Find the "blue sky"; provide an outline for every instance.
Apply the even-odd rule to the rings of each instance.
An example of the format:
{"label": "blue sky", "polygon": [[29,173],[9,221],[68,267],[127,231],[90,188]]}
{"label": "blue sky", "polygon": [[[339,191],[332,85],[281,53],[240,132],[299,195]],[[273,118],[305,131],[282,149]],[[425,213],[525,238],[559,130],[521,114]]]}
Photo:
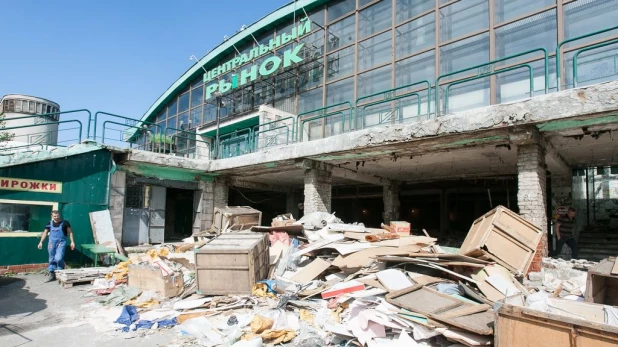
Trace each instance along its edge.
{"label": "blue sky", "polygon": [[68,0],[48,1],[26,0],[2,0],[2,47],[0,51],[0,94],[19,93],[43,97],[59,103],[63,110],[86,108],[93,111],[97,110],[140,118],[158,97],[184,72],[195,62],[188,60],[192,54],[200,58],[222,41],[224,35],[231,36],[243,25],[249,25],[276,9],[290,2],[290,0],[245,0],[223,1],[176,0],[172,1],[154,0]]}

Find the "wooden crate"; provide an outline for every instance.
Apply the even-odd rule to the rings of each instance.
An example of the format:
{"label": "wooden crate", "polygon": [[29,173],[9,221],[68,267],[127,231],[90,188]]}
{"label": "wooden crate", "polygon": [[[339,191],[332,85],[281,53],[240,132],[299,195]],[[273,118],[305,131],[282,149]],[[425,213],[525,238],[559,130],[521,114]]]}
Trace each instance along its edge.
{"label": "wooden crate", "polygon": [[128,266],[128,286],[137,288],[143,291],[153,290],[165,298],[175,297],[183,291],[184,287],[183,274],[177,273],[164,276],[161,270],[158,266],[150,265],[133,264]]}
{"label": "wooden crate", "polygon": [[261,226],[262,212],[247,206],[229,206],[221,208],[214,208],[214,215],[213,228],[218,234],[227,230],[232,230],[236,231],[241,230],[249,230],[252,226]]}
{"label": "wooden crate", "polygon": [[496,347],[543,347],[566,346],[589,347],[608,347],[618,345],[618,327],[604,324],[603,306],[581,302],[575,302],[566,300],[554,299],[555,303],[567,312],[577,314],[586,319],[574,318],[556,314],[543,312],[527,308],[505,304],[500,307],[496,312],[494,343]]}
{"label": "wooden crate", "polygon": [[469,256],[478,257],[484,256],[498,263],[518,275],[526,274],[533,259],[542,236],[541,229],[503,206],[499,206],[475,220],[458,254]]}
{"label": "wooden crate", "polygon": [[244,294],[248,294],[255,283],[268,277],[269,263],[269,245],[266,233],[234,232],[220,235],[207,244],[195,251],[195,256],[197,288],[201,294],[210,295]]}
{"label": "wooden crate", "polygon": [[601,261],[600,263],[588,269],[587,281],[585,295],[585,302],[609,305],[618,306],[618,275],[611,274],[613,268],[616,260],[614,256]]}

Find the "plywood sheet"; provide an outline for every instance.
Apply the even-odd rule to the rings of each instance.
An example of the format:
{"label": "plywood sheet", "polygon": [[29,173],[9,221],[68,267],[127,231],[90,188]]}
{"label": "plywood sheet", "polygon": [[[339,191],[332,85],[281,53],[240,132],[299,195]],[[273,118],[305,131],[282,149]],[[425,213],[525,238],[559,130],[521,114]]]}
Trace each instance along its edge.
{"label": "plywood sheet", "polygon": [[391,292],[404,289],[412,286],[413,282],[401,271],[396,269],[388,269],[378,272],[376,275],[379,281],[386,287],[389,292]]}
{"label": "plywood sheet", "polygon": [[298,271],[290,280],[303,284],[309,283],[316,278],[327,269],[330,267],[330,263],[320,258],[317,258],[312,262]]}
{"label": "plywood sheet", "polygon": [[93,232],[93,236],[96,243],[113,249],[117,249],[116,241],[113,228],[110,214],[109,210],[101,210],[103,211],[90,212],[89,214],[91,225]]}
{"label": "plywood sheet", "polygon": [[333,263],[333,265],[342,268],[354,268],[367,266],[373,261],[375,257],[383,255],[407,255],[407,254],[419,251],[421,247],[417,245],[411,245],[403,247],[378,247],[366,249],[343,257],[337,257]]}

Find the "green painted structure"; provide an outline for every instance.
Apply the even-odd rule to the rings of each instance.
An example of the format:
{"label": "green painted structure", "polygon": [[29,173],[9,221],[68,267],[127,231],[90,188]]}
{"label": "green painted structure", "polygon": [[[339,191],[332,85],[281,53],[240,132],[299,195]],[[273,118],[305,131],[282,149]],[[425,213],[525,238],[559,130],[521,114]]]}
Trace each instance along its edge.
{"label": "green painted structure", "polygon": [[[113,169],[111,152],[104,149],[95,150],[62,158],[57,158],[13,166],[0,168],[0,177],[5,177],[62,182],[62,193],[50,193],[8,190],[0,189],[0,199],[5,200],[39,201],[43,202],[58,203],[58,208],[63,217],[71,222],[76,245],[94,242],[89,217],[89,212],[104,210],[108,208],[110,178]],[[9,235],[0,237],[0,266],[44,263],[48,262],[48,255],[46,250],[47,240],[42,250],[37,249],[37,245],[40,239],[38,233],[32,236],[25,236],[13,237]],[[31,232],[39,232],[43,231],[42,225],[46,224],[50,217],[49,213],[51,208],[46,206],[46,208],[37,208],[31,211]],[[81,254],[76,247],[75,251],[67,250],[65,259],[70,262],[79,261]]]}

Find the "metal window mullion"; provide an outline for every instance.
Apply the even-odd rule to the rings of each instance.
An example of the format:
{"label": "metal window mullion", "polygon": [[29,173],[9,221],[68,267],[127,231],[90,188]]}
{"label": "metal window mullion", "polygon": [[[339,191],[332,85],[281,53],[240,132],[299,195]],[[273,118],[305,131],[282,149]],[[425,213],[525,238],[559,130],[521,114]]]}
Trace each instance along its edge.
{"label": "metal window mullion", "polygon": [[[558,0],[556,9],[557,31],[557,42],[558,44],[564,40],[564,26],[565,28],[564,21],[565,19],[563,1]],[[556,71],[558,76],[562,76],[562,80],[557,80],[557,90],[561,90],[562,86],[561,85],[564,80],[566,83],[565,72],[565,68],[566,64],[560,63],[560,71]],[[564,46],[559,46],[560,56],[560,60],[564,59]]]}
{"label": "metal window mullion", "polygon": [[[441,36],[440,29],[440,0],[435,0],[435,9],[434,7],[435,15],[435,43],[434,47],[435,53],[434,57],[435,61],[434,70],[434,80],[437,80],[440,74],[440,34]],[[438,104],[434,104],[434,117],[437,117],[439,114],[439,108]],[[434,84],[434,93],[437,93],[439,86],[436,84]],[[428,108],[430,104],[430,101],[428,101]],[[430,114],[432,112],[427,112]]]}
{"label": "metal window mullion", "polygon": [[[396,82],[395,64],[396,52],[396,5],[395,0],[392,0],[391,7],[392,22],[391,25],[391,63],[390,61],[391,67],[391,89],[396,87]],[[391,110],[395,110],[395,101],[391,101]],[[393,111],[393,117],[391,117],[391,123],[396,122]]]}
{"label": "metal window mullion", "polygon": [[[496,44],[494,22],[495,23],[495,0],[488,0],[489,28],[489,62],[494,61],[495,57]],[[497,100],[497,77],[498,76],[494,75],[489,76],[490,80],[490,94],[490,105],[496,104]],[[531,98],[533,95],[530,95]],[[533,93],[533,91],[530,92]]]}
{"label": "metal window mullion", "polygon": [[[358,35],[359,31],[359,18],[358,13],[356,13],[355,30],[356,30],[355,37],[354,70],[353,72],[354,76],[354,93],[353,91],[354,99],[355,101],[358,97],[358,85],[359,75],[358,71],[359,67],[359,39]],[[352,127],[355,131],[357,127],[357,118],[355,113],[354,118],[354,122],[351,123],[351,129]]]}
{"label": "metal window mullion", "polygon": [[400,27],[423,17],[435,12],[435,9],[431,9],[433,10],[429,10],[423,13],[407,19],[406,20],[399,23],[394,22],[394,26],[399,27]]}

